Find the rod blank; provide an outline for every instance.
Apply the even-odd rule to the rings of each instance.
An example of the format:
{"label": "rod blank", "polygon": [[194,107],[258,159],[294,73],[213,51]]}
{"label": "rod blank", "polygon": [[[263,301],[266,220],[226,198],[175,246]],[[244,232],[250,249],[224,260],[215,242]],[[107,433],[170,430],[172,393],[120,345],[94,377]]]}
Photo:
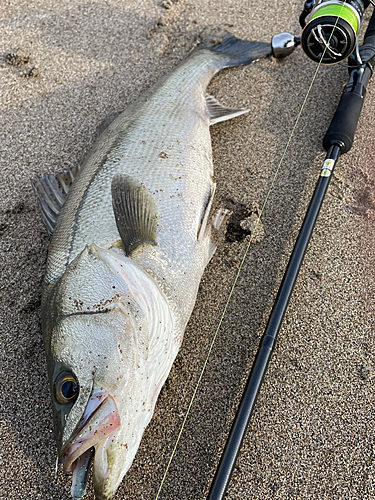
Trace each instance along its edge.
{"label": "rod blank", "polygon": [[299,234],[276,298],[265,332],[263,336],[234,421],[208,496],[206,500],[222,500],[228,487],[229,483],[259,392],[290,298],[309,242],[331,178],[332,173],[340,154],[342,144],[330,147],[321,173]]}

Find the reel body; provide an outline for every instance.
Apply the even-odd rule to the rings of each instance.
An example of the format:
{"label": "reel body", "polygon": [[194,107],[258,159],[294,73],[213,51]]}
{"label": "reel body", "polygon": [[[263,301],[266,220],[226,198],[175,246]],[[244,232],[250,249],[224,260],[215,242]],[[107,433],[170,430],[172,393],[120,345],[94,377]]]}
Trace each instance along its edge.
{"label": "reel body", "polygon": [[[354,50],[356,46],[358,33],[361,25],[364,12],[369,4],[369,0],[322,0],[318,2],[306,2],[305,7],[300,19],[303,29],[301,40],[302,47],[307,56],[315,62],[319,62],[325,50],[322,64],[335,64],[347,59]],[[310,20],[305,25],[305,19],[311,14]]]}

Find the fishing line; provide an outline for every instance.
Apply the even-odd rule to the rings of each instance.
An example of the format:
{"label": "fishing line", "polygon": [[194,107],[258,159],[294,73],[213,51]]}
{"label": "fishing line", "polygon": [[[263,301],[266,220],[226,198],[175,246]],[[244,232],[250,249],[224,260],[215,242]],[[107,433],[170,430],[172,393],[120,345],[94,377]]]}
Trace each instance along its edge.
{"label": "fishing line", "polygon": [[331,34],[328,40],[316,69],[309,87],[306,94],[290,135],[275,173],[258,217],[256,224],[246,248],[227,299],[223,312],[221,316],[200,374],[183,421],[174,447],[157,493],[155,500],[158,500],[171,464],[175,454],[188,417],[207,365],[217,337],[219,331],[226,313],[236,285],[238,281],[241,271],[261,218],[263,212],[275,183],[277,176],[282,165],[307,101],[321,65],[328,46],[338,22],[342,10],[346,4],[345,0],[342,6],[332,30]]}

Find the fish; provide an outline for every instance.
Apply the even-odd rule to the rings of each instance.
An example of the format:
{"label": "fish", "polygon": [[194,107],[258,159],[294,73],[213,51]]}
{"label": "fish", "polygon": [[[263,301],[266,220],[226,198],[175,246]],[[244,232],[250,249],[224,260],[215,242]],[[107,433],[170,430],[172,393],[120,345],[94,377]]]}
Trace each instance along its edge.
{"label": "fish", "polygon": [[51,238],[43,287],[41,313],[56,440],[64,471],[73,474],[71,494],[77,500],[85,496],[89,467],[93,461],[93,480],[96,499],[113,499],[138,450],[144,430],[152,417],[157,399],[181,345],[185,329],[195,303],[201,277],[216,248],[213,237],[224,217],[212,215],[215,187],[209,126],[249,112],[243,108],[228,108],[206,93],[207,86],[214,75],[223,68],[247,64],[271,55],[271,44],[245,41],[226,33],[221,38],[199,46],[169,74],[160,79],[122,112],[106,121],[105,126],[81,165],[64,172],[36,177],[32,182],[45,226]]}

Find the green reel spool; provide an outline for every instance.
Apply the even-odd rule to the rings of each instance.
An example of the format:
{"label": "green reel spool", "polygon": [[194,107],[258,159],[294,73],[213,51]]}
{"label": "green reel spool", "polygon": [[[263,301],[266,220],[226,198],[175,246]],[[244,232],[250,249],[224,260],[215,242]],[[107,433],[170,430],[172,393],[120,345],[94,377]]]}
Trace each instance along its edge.
{"label": "green reel spool", "polygon": [[301,44],[304,51],[309,58],[316,62],[320,62],[322,59],[322,64],[336,64],[346,59],[354,50],[356,46],[357,37],[361,24],[364,11],[369,3],[362,0],[340,1],[342,0],[327,0],[321,2],[312,9],[310,21],[305,25],[301,38]]}

